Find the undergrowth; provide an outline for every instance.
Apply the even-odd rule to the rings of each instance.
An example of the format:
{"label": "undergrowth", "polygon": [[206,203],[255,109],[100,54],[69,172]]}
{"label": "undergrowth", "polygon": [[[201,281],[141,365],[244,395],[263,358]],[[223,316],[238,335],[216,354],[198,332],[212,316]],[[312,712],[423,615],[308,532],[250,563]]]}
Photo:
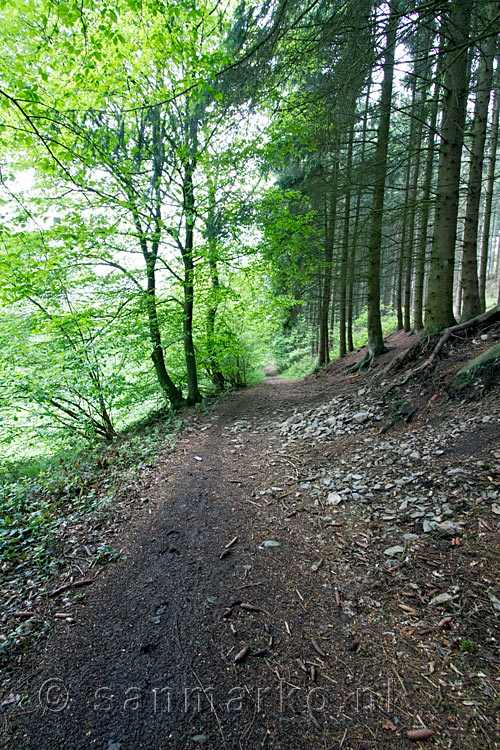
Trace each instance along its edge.
{"label": "undergrowth", "polygon": [[103,514],[129,478],[139,469],[155,461],[159,444],[174,440],[180,425],[179,417],[168,414],[159,413],[135,425],[110,444],[65,451],[49,457],[43,456],[36,460],[5,461],[0,466],[0,569],[5,572],[27,560],[48,575],[58,566],[59,532],[69,522],[75,523],[84,514]]}
{"label": "undergrowth", "polygon": [[[298,379],[308,376],[315,368],[318,359],[312,355],[314,330],[312,325],[308,323],[302,318],[292,328],[281,332],[275,339],[272,344],[273,355],[276,361],[278,371],[283,377],[291,379]],[[367,344],[367,310],[365,307],[353,322],[353,339],[354,349],[358,350]],[[382,307],[382,330],[385,338],[397,328],[397,316],[391,306]],[[330,355],[331,361],[339,357],[338,331],[330,332]]]}

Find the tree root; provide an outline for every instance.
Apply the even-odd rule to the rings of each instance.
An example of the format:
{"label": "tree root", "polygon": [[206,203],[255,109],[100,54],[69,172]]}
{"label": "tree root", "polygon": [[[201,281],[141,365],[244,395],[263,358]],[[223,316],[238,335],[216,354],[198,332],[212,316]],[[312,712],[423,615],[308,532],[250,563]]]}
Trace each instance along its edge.
{"label": "tree root", "polygon": [[375,358],[374,355],[367,352],[363,358],[357,363],[347,368],[346,372],[349,374],[361,372],[364,369],[370,369],[372,366]]}
{"label": "tree root", "polygon": [[[398,387],[405,385],[408,381],[429,368],[434,364],[437,358],[452,335],[483,324],[493,322],[496,318],[500,319],[500,305],[498,305],[475,317],[445,329],[432,350],[430,356],[416,367],[408,371],[402,380],[392,385]],[[414,354],[416,348],[420,346],[424,348],[430,340],[430,336],[425,339],[421,338],[417,344],[396,357],[391,362],[384,371],[385,372],[395,369],[400,369],[404,362],[410,354]]]}
{"label": "tree root", "polygon": [[372,382],[378,381],[394,370],[400,370],[407,361],[417,358],[419,353],[419,350],[425,348],[428,342],[428,338],[423,345],[422,339],[418,339],[408,348],[398,354],[392,359],[389,362],[382,370],[373,376]]}

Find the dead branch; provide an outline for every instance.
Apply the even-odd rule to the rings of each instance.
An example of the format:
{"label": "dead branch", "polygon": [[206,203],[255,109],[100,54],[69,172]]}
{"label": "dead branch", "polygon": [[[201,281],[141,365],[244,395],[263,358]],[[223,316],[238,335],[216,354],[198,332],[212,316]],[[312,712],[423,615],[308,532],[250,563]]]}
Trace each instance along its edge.
{"label": "dead branch", "polygon": [[89,585],[94,583],[96,579],[95,578],[91,579],[83,579],[62,585],[62,586],[48,593],[48,597],[54,597],[67,590],[71,588],[83,587],[84,586]]}

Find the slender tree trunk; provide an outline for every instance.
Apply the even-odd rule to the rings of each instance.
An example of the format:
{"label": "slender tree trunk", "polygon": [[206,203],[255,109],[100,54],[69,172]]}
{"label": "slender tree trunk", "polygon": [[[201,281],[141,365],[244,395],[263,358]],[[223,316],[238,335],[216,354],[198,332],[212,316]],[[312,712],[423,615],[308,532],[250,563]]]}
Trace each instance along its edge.
{"label": "slender tree trunk", "polygon": [[[355,275],[358,237],[361,211],[361,201],[363,193],[363,185],[359,184],[356,197],[356,203],[354,213],[354,222],[351,237],[351,249],[349,262],[348,299],[347,330],[347,345],[349,353],[354,351],[353,334],[353,319],[355,314],[357,314],[358,302],[356,298],[356,307],[354,304],[354,290],[356,278],[356,273]],[[358,173],[363,169],[366,149],[366,137],[368,125],[368,119],[370,103],[371,83],[371,79],[369,79],[367,86],[363,116],[363,121],[361,137],[360,163],[358,166]],[[361,173],[357,179],[361,184]]]}
{"label": "slender tree trunk", "polygon": [[[353,334],[353,304],[354,284],[353,273],[350,269],[349,274],[348,296],[347,305],[347,346],[348,352],[354,351]],[[351,250],[350,268],[354,269],[356,260],[356,245],[353,243]]]}
{"label": "slender tree trunk", "polygon": [[417,44],[417,57],[412,84],[412,106],[411,110],[412,124],[410,131],[410,149],[413,153],[410,160],[409,199],[406,251],[407,260],[405,282],[404,315],[404,328],[407,333],[411,330],[411,301],[414,264],[415,233],[416,225],[418,186],[420,174],[422,135],[427,89],[422,92],[419,97],[417,93],[417,85],[421,85],[420,79],[428,73],[428,66],[425,56],[428,56],[429,37],[428,34],[423,44]]}
{"label": "slender tree trunk", "polygon": [[314,358],[318,355],[319,349],[319,342],[318,338],[319,334],[319,308],[321,304],[321,299],[313,304],[311,314],[312,337],[311,342],[311,357]]}
{"label": "slender tree trunk", "polygon": [[380,279],[383,214],[391,108],[394,67],[394,58],[398,17],[395,0],[393,0],[386,35],[386,46],[383,67],[384,72],[382,86],[380,104],[380,115],[375,156],[374,185],[373,199],[370,218],[371,223],[368,256],[367,300],[368,316],[368,347],[370,360],[376,357],[386,350],[383,339],[380,308]]}
{"label": "slender tree trunk", "polygon": [[186,161],[185,166],[183,189],[185,220],[185,241],[181,251],[184,269],[183,292],[184,296],[183,303],[183,335],[187,377],[187,385],[188,389],[187,404],[193,404],[201,401],[201,395],[199,391],[198,384],[196,360],[193,339],[194,276],[193,247],[195,217],[194,212],[194,201],[193,178],[194,165],[192,161]]}
{"label": "slender tree trunk", "polygon": [[151,355],[158,381],[174,409],[180,408],[184,403],[181,391],[175,385],[168,373],[166,368],[158,318],[156,300],[155,259],[149,253],[146,259],[147,278],[146,306],[148,318],[150,335],[150,339],[153,345],[153,350]]}
{"label": "slender tree trunk", "polygon": [[209,194],[208,198],[209,204],[206,224],[208,245],[208,259],[211,287],[206,318],[207,354],[207,367],[210,378],[218,391],[223,391],[225,384],[225,379],[217,357],[216,342],[216,320],[219,303],[219,293],[220,283],[217,259],[217,246],[218,228],[216,214],[215,189],[209,175],[207,176]]}
{"label": "slender tree trunk", "polygon": [[[429,118],[427,143],[424,172],[421,190],[421,206],[419,218],[419,239],[416,252],[414,293],[414,326],[417,331],[424,328],[423,313],[424,289],[427,249],[429,234],[429,220],[431,204],[431,196],[432,180],[435,158],[435,143],[436,127],[439,108],[439,95],[444,57],[444,36],[441,36],[440,40],[434,87]],[[424,119],[425,107],[422,106],[422,119]]]}
{"label": "slender tree trunk", "polygon": [[395,302],[397,318],[397,330],[403,330],[404,326],[403,316],[402,301],[403,278],[404,264],[404,255],[403,248],[401,245],[401,250],[399,256],[396,283],[396,298]]}
{"label": "slender tree trunk", "polygon": [[218,305],[218,295],[220,283],[215,251],[209,248],[210,255],[209,260],[211,283],[211,292],[212,296],[209,301],[206,321],[207,323],[207,342],[208,366],[211,379],[218,391],[223,391],[225,384],[225,379],[219,364],[216,351],[216,321]]}
{"label": "slender tree trunk", "polygon": [[152,250],[148,250],[148,238],[143,234],[139,214],[134,211],[134,220],[146,269],[146,280],[147,284],[146,295],[146,310],[148,319],[150,338],[153,348],[151,355],[157,378],[159,384],[173,408],[178,409],[184,405],[185,401],[182,395],[182,391],[176,387],[169,375],[166,367],[158,317],[156,294],[156,265],[159,248],[160,231],[158,222],[160,208],[157,204],[156,211],[157,230],[152,242]]}
{"label": "slender tree trunk", "polygon": [[[494,98],[493,105],[493,114],[490,137],[489,160],[486,184],[485,189],[484,212],[483,226],[481,242],[480,264],[479,277],[479,293],[481,312],[485,311],[486,307],[486,272],[489,254],[490,235],[492,215],[492,206],[495,177],[496,157],[498,143],[500,104],[500,69],[498,66],[495,75],[496,80],[493,94]],[[500,58],[497,64],[500,65]]]}
{"label": "slender tree trunk", "polygon": [[409,286],[411,283],[411,264],[409,234],[408,227],[409,223],[410,203],[410,193],[411,179],[412,159],[411,150],[413,142],[415,126],[415,121],[411,120],[409,141],[410,145],[410,152],[406,170],[405,195],[403,214],[403,224],[401,240],[398,292],[398,326],[405,330],[409,330],[408,311],[408,294],[412,294]]}
{"label": "slender tree trunk", "polygon": [[496,44],[496,36],[491,36],[482,41],[480,48],[480,61],[477,79],[474,115],[473,137],[471,149],[471,160],[468,185],[462,260],[462,278],[463,300],[462,319],[467,320],[481,313],[481,304],[478,281],[477,254],[480,200],[489,103],[492,80],[493,66]]}
{"label": "slender tree trunk", "polygon": [[330,341],[332,339],[336,322],[336,303],[338,291],[338,284],[339,280],[335,275],[332,278],[331,307],[330,312]]}
{"label": "slender tree trunk", "polygon": [[453,288],[461,158],[464,131],[468,73],[467,68],[471,4],[469,0],[455,0],[451,5],[445,31],[448,41],[445,57],[444,93],[436,204],[429,279],[425,318],[425,330],[432,333],[454,324],[453,305]]}
{"label": "slender tree trunk", "polygon": [[[159,251],[162,227],[161,210],[161,195],[160,186],[165,154],[162,150],[163,136],[158,107],[149,113],[153,130],[153,141],[155,149],[153,163],[154,165],[152,179],[154,202],[154,209],[153,216],[154,230],[152,239],[144,230],[141,221],[141,216],[136,203],[136,196],[131,182],[126,185],[126,191],[142,255],[145,263],[146,283],[145,305],[149,329],[149,335],[152,346],[151,356],[159,385],[173,409],[180,409],[185,403],[181,389],[177,388],[167,371],[161,337],[158,315],[156,291],[156,267]],[[141,128],[145,127],[143,122]]]}
{"label": "slender tree trunk", "polygon": [[319,342],[320,342],[317,367],[319,368],[329,363],[330,359],[329,350],[328,324],[332,285],[332,272],[333,250],[336,212],[337,177],[338,165],[339,164],[335,163],[332,190],[329,202],[326,202],[325,209],[326,226],[325,231],[325,260],[322,295],[322,302],[320,310],[319,328],[320,326]]}
{"label": "slender tree trunk", "polygon": [[351,188],[350,184],[351,178],[353,148],[354,130],[354,123],[351,123],[349,131],[345,173],[346,177],[344,205],[344,214],[342,244],[340,280],[339,309],[339,356],[344,357],[347,353],[346,330],[346,302],[348,263],[349,243],[349,232],[351,205]]}

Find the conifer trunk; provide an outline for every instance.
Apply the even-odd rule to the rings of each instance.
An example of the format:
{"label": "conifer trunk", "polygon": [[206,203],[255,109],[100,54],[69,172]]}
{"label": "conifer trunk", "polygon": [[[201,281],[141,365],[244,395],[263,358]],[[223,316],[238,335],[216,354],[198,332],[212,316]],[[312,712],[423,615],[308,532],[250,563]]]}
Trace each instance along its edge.
{"label": "conifer trunk", "polygon": [[471,4],[469,0],[454,0],[449,7],[444,31],[447,41],[445,60],[444,89],[436,205],[425,316],[425,331],[431,333],[456,324],[453,309],[453,290],[461,160],[467,96],[468,66],[468,48],[471,13]]}
{"label": "conifer trunk", "polygon": [[496,37],[492,35],[484,40],[480,46],[480,62],[478,71],[474,115],[473,137],[471,151],[471,160],[468,185],[462,260],[462,284],[463,296],[462,319],[467,320],[481,313],[481,303],[478,279],[478,262],[477,253],[479,218],[479,211],[481,191],[484,154],[493,68],[493,62],[496,44]]}
{"label": "conifer trunk", "polygon": [[368,253],[367,299],[368,317],[368,343],[369,357],[373,359],[385,351],[381,322],[380,305],[380,292],[382,229],[388,147],[394,67],[394,59],[398,18],[395,0],[393,0],[386,35],[386,46],[383,67],[383,77],[380,104],[380,114],[375,155],[374,182],[373,200],[370,217],[370,233]]}
{"label": "conifer trunk", "polygon": [[485,188],[483,226],[482,231],[480,261],[479,276],[479,295],[481,311],[484,312],[486,308],[486,281],[492,218],[492,204],[495,178],[496,158],[498,143],[499,126],[500,104],[500,70],[497,66],[495,84],[493,92],[493,114],[490,137],[489,158],[487,177]]}

